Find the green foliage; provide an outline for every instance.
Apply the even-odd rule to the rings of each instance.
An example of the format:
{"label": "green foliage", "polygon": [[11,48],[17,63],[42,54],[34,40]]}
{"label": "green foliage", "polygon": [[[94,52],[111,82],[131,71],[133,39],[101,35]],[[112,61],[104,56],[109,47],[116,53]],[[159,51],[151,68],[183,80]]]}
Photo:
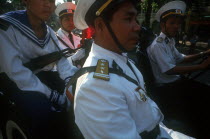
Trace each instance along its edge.
{"label": "green foliage", "polygon": [[152,3],[151,6],[152,6],[152,10],[153,12],[157,12],[158,10],[162,5],[168,1],[169,0],[145,0],[141,2],[140,5],[140,6],[144,13],[145,12],[147,11],[149,6],[148,3]]}
{"label": "green foliage", "polygon": [[157,12],[159,8],[158,9],[158,4],[156,2],[152,2],[152,10],[153,12]]}
{"label": "green foliage", "polygon": [[0,8],[1,6],[0,10],[0,14],[1,14],[11,11],[17,10],[21,10],[25,9],[23,3],[22,5],[21,0],[0,0]]}

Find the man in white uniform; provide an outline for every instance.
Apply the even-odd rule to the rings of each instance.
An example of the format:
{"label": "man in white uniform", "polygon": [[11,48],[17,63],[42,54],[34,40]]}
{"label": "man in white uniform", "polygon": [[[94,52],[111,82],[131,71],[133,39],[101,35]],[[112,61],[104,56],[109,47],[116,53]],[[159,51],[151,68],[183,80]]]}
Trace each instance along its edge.
{"label": "man in white uniform", "polygon": [[[57,6],[56,10],[55,11],[56,15],[59,16],[60,23],[61,27],[57,32],[57,33],[61,48],[63,49],[67,48],[76,49],[80,48],[81,44],[81,40],[82,38],[78,35],[83,35],[81,34],[76,34],[72,31],[76,29],[73,22],[73,16],[76,6],[76,5],[70,2],[66,2]],[[81,59],[85,56],[85,49],[79,49],[74,55],[69,58],[69,61],[76,64],[75,62]]]}
{"label": "man in white uniform", "polygon": [[[207,69],[210,64],[210,57],[200,64],[194,65],[177,65],[183,63],[192,62],[206,56],[210,54],[210,50],[205,51],[198,54],[190,55],[185,55],[180,53],[175,47],[175,40],[174,38],[180,28],[184,18],[184,13],[186,8],[186,4],[182,1],[173,1],[166,4],[160,8],[156,15],[156,21],[160,22],[161,32],[160,34],[147,49],[147,52],[149,57],[156,83],[160,85],[159,89],[161,89],[159,92],[154,94],[156,98],[159,97],[159,102],[164,110],[169,109],[172,111],[168,112],[172,115],[179,115],[182,111],[182,115],[186,115],[186,120],[192,119],[190,123],[200,130],[202,127],[202,121],[198,120],[198,117],[195,113],[194,109],[200,110],[201,106],[203,108],[209,105],[203,105],[203,103],[204,99],[208,99],[205,96],[205,91],[207,94],[209,87],[200,83],[190,80],[181,78],[180,75],[200,70]],[[195,112],[200,113],[199,116],[202,120],[206,114],[206,111]],[[199,95],[202,100],[200,103],[198,100]],[[204,135],[205,132],[203,132],[198,136]],[[198,92],[204,93],[204,95],[198,94]],[[208,121],[204,119],[203,124]],[[170,107],[165,109],[168,105]]]}
{"label": "man in white uniform", "polygon": [[137,12],[135,6],[137,1],[125,0],[110,0],[106,1],[100,0],[79,0],[74,16],[74,22],[76,27],[82,30],[90,26],[95,29],[94,40],[89,56],[83,67],[92,68],[92,66],[96,66],[94,71],[83,75],[78,80],[75,95],[75,104],[74,106],[76,123],[86,139],[136,139],[145,138],[154,139],[158,138],[177,139],[188,139],[189,137],[169,129],[162,124],[163,116],[157,105],[148,97],[144,87],[144,81],[140,72],[128,58],[121,53],[131,51],[136,48],[135,47],[139,39],[138,34],[140,30],[140,25],[136,22]]}
{"label": "man in white uniform", "polygon": [[[52,63],[48,63],[45,67],[36,68],[34,64],[31,63],[26,66],[31,60],[53,52],[60,51],[59,43],[54,31],[48,26],[45,23],[54,11],[55,7],[55,1],[51,0],[47,0],[43,1],[39,0],[22,0],[26,5],[27,10],[15,11],[0,15],[0,82],[0,92],[3,92],[15,105],[21,114],[20,114],[27,124],[28,129],[26,134],[28,138],[43,139],[54,137],[59,137],[55,135],[61,134],[61,129],[66,125],[59,126],[64,118],[64,114],[61,119],[54,119],[56,115],[58,116],[60,112],[65,112],[70,103],[65,94],[65,84],[69,79],[78,69],[72,65],[70,65],[68,61],[64,56]],[[51,58],[49,56],[47,59],[38,61],[38,63],[43,62]],[[57,71],[53,71],[55,64],[57,68]],[[26,128],[25,125],[18,125],[20,126]],[[55,122],[58,122],[55,127]]]}

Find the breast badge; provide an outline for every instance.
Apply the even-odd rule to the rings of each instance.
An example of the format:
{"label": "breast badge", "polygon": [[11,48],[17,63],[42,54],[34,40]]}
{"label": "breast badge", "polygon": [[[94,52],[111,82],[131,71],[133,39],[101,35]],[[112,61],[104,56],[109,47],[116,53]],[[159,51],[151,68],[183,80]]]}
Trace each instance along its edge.
{"label": "breast badge", "polygon": [[[145,92],[139,85],[135,90],[136,91],[139,93],[140,97],[140,98],[144,103],[147,99],[147,98],[145,94],[146,93],[142,93]],[[142,91],[143,92],[140,91],[141,89]]]}

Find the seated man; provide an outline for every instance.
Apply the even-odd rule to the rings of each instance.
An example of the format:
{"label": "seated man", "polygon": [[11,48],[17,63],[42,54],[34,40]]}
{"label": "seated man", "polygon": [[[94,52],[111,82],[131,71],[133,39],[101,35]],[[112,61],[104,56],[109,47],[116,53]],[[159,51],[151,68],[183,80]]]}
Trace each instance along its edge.
{"label": "seated man", "polygon": [[133,0],[110,0],[106,1],[102,0],[79,0],[74,16],[74,22],[76,27],[80,29],[85,29],[89,26],[95,29],[94,40],[90,53],[84,65],[87,71],[94,69],[94,71],[84,74],[78,79],[76,88],[74,105],[75,117],[76,123],[86,139],[141,139],[139,138],[148,139],[164,138],[171,139],[188,139],[192,138],[169,129],[162,124],[163,116],[157,105],[148,97],[144,87],[144,81],[141,74],[134,64],[129,60],[127,56],[122,54],[125,52],[133,51],[138,43],[139,37],[140,26],[137,22],[137,11],[135,7],[137,1]]}
{"label": "seated man", "polygon": [[[204,61],[200,64],[196,65],[187,65],[189,66],[177,65],[180,63],[184,63],[191,62],[210,54],[210,50],[198,54],[190,55],[185,55],[180,53],[175,47],[175,42],[174,38],[178,32],[179,29],[183,21],[184,17],[184,13],[186,8],[186,4],[181,1],[173,1],[166,4],[160,8],[156,15],[156,19],[160,22],[161,28],[161,32],[160,34],[147,49],[147,52],[149,57],[156,83],[162,86],[162,90],[155,94],[154,95],[159,98],[159,104],[165,108],[169,105],[168,109],[172,110],[169,113],[173,115],[173,116],[180,112],[179,110],[183,109],[184,116],[189,110],[189,115],[185,117],[189,120],[189,117],[194,119],[193,121],[197,118],[190,115],[195,115],[194,113],[194,109],[200,109],[200,107],[203,107],[203,103],[198,101],[199,95],[201,99],[206,99],[204,93],[207,93],[209,88],[208,86],[189,80],[181,78],[180,74],[190,73],[191,72],[206,69],[210,64],[210,57]],[[175,111],[177,108],[178,112]],[[199,124],[200,121],[197,120]],[[203,113],[204,111],[200,111]]]}
{"label": "seated man", "polygon": [[[69,63],[67,59],[63,56],[50,63],[44,64],[44,66],[39,66],[46,61],[51,60],[50,57],[37,61],[37,59],[45,55],[60,51],[59,43],[54,31],[45,23],[54,11],[55,7],[55,0],[22,0],[26,6],[26,10],[14,11],[0,15],[0,71],[0,92],[10,100],[9,102],[14,102],[12,106],[16,106],[14,110],[7,110],[15,115],[8,114],[6,120],[11,120],[17,124],[16,130],[9,130],[11,131],[22,130],[27,138],[34,139],[61,138],[65,138],[67,127],[65,119],[67,115],[66,111],[69,107],[70,103],[66,96],[65,84],[69,81],[69,78],[79,69]],[[9,134],[15,136],[14,138],[18,138],[13,133]],[[34,62],[38,62],[39,64],[35,66]],[[56,65],[57,71],[54,70]],[[4,123],[7,124],[11,126],[8,122]]]}
{"label": "seated man", "polygon": [[[58,5],[55,11],[56,15],[59,16],[59,19],[61,27],[57,32],[58,40],[59,38],[60,45],[62,49],[69,48],[74,49],[72,50],[80,48],[81,44],[81,40],[82,38],[78,35],[83,35],[81,34],[76,34],[72,31],[76,29],[73,22],[73,16],[76,6],[76,5],[71,2],[65,2],[59,5]],[[76,53],[69,58],[68,58],[70,62],[74,63],[74,65],[76,65],[80,67],[81,65],[78,63],[77,62],[85,56],[85,49],[78,49]],[[81,30],[80,32],[82,33]]]}

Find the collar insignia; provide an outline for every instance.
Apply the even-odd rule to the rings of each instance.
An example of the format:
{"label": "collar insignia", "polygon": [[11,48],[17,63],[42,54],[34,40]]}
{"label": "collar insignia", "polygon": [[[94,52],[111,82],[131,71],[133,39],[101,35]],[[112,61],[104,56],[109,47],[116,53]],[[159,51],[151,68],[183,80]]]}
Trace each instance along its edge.
{"label": "collar insignia", "polygon": [[162,43],[163,42],[163,38],[162,37],[158,37],[156,41],[157,42]]}

